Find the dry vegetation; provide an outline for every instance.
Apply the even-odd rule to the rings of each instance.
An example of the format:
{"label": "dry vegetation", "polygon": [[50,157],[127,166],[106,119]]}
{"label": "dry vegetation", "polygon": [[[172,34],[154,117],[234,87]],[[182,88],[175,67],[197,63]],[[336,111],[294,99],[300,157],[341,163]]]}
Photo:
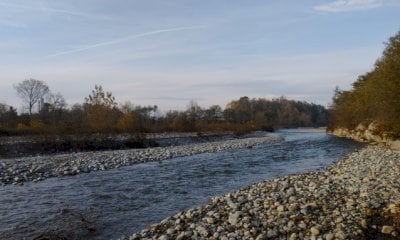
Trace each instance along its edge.
{"label": "dry vegetation", "polygon": [[129,102],[118,105],[113,95],[109,92],[104,91],[101,86],[96,86],[82,104],[75,104],[70,109],[66,108],[66,102],[59,93],[56,100],[41,102],[39,112],[28,114],[18,114],[13,107],[8,107],[4,104],[0,105],[0,134],[7,135],[18,135],[35,134],[59,136],[71,134],[116,133],[130,133],[135,134],[153,132],[198,132],[200,135],[205,132],[225,132],[229,131],[239,135],[256,130],[272,131],[278,127],[315,127],[326,126],[328,119],[328,112],[324,106],[280,98],[270,100],[264,99],[251,99],[245,97],[229,102],[224,110],[219,105],[214,105],[205,110],[192,100],[185,111],[170,111],[160,115],[157,106],[135,106]]}

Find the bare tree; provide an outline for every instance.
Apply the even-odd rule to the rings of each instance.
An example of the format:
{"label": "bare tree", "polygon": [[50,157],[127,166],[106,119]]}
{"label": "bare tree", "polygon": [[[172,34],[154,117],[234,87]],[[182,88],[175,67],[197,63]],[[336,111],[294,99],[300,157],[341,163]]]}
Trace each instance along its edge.
{"label": "bare tree", "polygon": [[196,101],[192,100],[188,104],[186,112],[187,114],[188,120],[193,121],[194,121],[198,120],[202,118],[204,113],[203,109],[198,105]]}
{"label": "bare tree", "polygon": [[32,79],[27,79],[15,85],[14,86],[18,94],[28,106],[30,116],[32,113],[33,106],[43,99],[45,95],[49,93],[49,88],[45,82],[30,78]]}
{"label": "bare tree", "polygon": [[7,105],[6,104],[0,103],[0,115],[1,115],[7,112]]}
{"label": "bare tree", "polygon": [[57,94],[50,93],[48,97],[48,103],[52,109],[52,110],[56,110],[60,111],[64,109],[67,105],[65,98],[63,97],[61,93],[55,93]]}

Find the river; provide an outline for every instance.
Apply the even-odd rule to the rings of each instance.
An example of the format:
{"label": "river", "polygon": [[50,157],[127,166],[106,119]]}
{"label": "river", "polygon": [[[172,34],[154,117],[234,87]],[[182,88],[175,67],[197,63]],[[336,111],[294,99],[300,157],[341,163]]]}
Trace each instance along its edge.
{"label": "river", "polygon": [[[156,162],[144,163],[122,168],[77,175],[72,177],[52,178],[36,183],[29,182],[21,186],[8,185],[0,187],[0,239],[47,239],[42,236],[66,236],[70,239],[115,239],[138,231],[150,224],[158,222],[167,217],[181,211],[206,203],[212,196],[224,194],[252,183],[284,175],[321,169],[340,159],[346,154],[362,146],[351,141],[330,136],[321,131],[305,129],[288,129],[273,133],[286,138],[283,142],[246,149],[234,150],[216,153],[207,153],[167,160],[160,163]],[[89,229],[90,234],[86,235]]]}

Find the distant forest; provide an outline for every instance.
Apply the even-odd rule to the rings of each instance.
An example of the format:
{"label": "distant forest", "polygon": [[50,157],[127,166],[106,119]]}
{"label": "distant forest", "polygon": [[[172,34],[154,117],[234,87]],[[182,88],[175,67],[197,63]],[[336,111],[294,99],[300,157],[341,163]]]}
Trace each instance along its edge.
{"label": "distant forest", "polygon": [[337,88],[333,97],[332,112],[332,120],[330,124],[330,129],[341,128],[354,129],[360,124],[367,126],[371,123],[375,123],[377,127],[376,131],[387,134],[391,137],[400,138],[400,31],[394,36],[389,38],[382,55],[376,62],[373,69],[363,75],[359,76],[357,80],[352,84],[352,89],[348,91],[344,91]]}
{"label": "distant forest", "polygon": [[112,94],[103,90],[102,86],[96,86],[82,104],[76,104],[68,108],[64,98],[60,93],[52,94],[45,82],[33,79],[28,79],[14,86],[18,94],[26,104],[28,111],[27,113],[18,114],[14,107],[9,106],[0,103],[0,134],[7,135],[47,134],[52,135],[79,134],[104,133],[138,133],[161,132],[196,132],[200,134],[204,132],[223,132],[230,131],[239,135],[254,130],[266,130],[270,131],[276,128],[301,127],[319,127],[327,125],[329,118],[329,111],[323,106],[305,102],[290,100],[283,97],[272,99],[252,99],[245,97],[229,102],[224,109],[217,105],[213,105],[206,109],[202,108],[194,101],[189,102],[186,111],[169,111],[161,115],[157,106],[136,106],[129,102],[118,104]]}

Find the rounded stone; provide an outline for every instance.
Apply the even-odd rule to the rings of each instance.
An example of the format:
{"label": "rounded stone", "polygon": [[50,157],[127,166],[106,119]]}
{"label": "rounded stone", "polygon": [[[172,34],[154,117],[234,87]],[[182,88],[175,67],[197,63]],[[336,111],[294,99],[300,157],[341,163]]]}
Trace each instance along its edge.
{"label": "rounded stone", "polygon": [[157,239],[160,240],[168,240],[169,239],[168,236],[164,235],[161,236]]}
{"label": "rounded stone", "polygon": [[214,218],[210,217],[208,217],[207,219],[206,217],[206,222],[209,224],[214,224]]}
{"label": "rounded stone", "polygon": [[384,234],[390,234],[394,231],[394,227],[392,226],[388,226],[386,225],[382,227],[381,232]]}
{"label": "rounded stone", "polygon": [[332,233],[328,233],[327,235],[326,233],[325,239],[328,240],[333,240],[334,239],[334,235]]}
{"label": "rounded stone", "polygon": [[279,212],[283,212],[285,209],[283,205],[279,205],[277,208],[278,213]]}
{"label": "rounded stone", "polygon": [[310,232],[312,236],[316,236],[319,235],[320,231],[319,231],[318,227],[314,226],[310,228]]}

